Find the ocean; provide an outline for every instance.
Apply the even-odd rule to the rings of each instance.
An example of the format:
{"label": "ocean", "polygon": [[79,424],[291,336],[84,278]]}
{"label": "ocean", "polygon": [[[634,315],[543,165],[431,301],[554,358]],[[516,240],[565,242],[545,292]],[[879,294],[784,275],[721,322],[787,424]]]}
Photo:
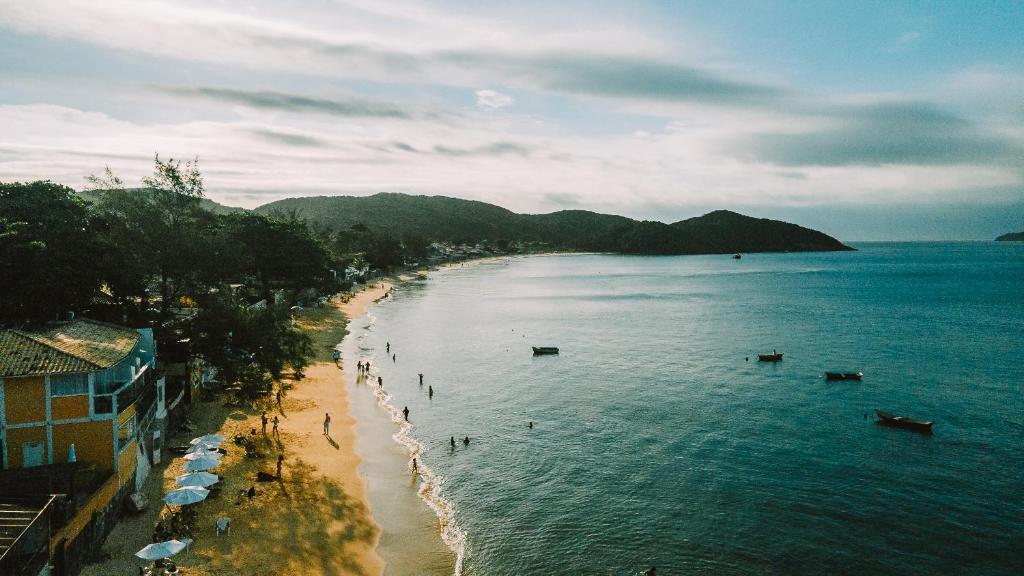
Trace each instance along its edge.
{"label": "ocean", "polygon": [[[373,381],[349,379],[357,419],[375,409],[377,437],[362,441],[371,500],[386,530],[407,515],[439,537],[437,516],[416,494],[418,488],[443,519],[444,537],[459,561],[401,559],[402,537],[382,544],[390,574],[456,572],[472,576],[573,574],[633,576],[654,565],[659,576],[682,574],[1024,574],[1024,244],[980,243],[862,243],[855,252],[662,257],[559,255],[496,259],[443,270],[400,284],[392,295],[352,322],[344,348],[348,374],[361,359],[371,360]],[[876,424],[873,408],[935,422],[932,436]],[[824,371],[863,371],[863,382],[826,382]],[[405,493],[396,499],[374,487],[386,475],[402,477],[386,489]],[[780,363],[759,363],[755,355],[776,350],[786,355]],[[558,356],[533,356],[530,346],[558,346]],[[420,475],[411,472],[410,451],[415,451]],[[410,425],[398,424],[407,405]]]}

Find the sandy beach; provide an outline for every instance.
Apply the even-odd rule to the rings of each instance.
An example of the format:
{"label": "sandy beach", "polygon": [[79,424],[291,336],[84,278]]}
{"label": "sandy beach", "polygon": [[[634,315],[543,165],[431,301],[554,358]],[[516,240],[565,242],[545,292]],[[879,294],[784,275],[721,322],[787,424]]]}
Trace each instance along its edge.
{"label": "sandy beach", "polygon": [[[167,446],[187,444],[192,437],[213,432],[231,436],[255,433],[264,458],[245,458],[242,448],[226,441],[227,454],[215,472],[224,477],[220,494],[196,505],[198,516],[191,549],[176,556],[174,561],[190,575],[383,575],[385,563],[376,550],[381,532],[370,511],[365,484],[358,471],[360,459],[355,450],[356,437],[344,376],[330,355],[344,335],[347,319],[359,316],[391,287],[385,282],[359,292],[345,304],[336,299],[328,307],[305,309],[297,321],[314,339],[316,357],[300,382],[286,377],[281,383],[286,388],[280,408],[271,399],[260,405],[245,408],[226,406],[223,395],[210,402],[195,401],[190,417],[196,431],[170,436]],[[84,567],[83,576],[134,574],[143,563],[133,554],[149,543],[158,515],[167,513],[162,501],[163,493],[175,488],[174,476],[181,474],[184,460],[164,450],[162,463],[154,467],[143,488],[151,506],[143,513],[123,518],[109,536],[100,555],[106,559]],[[280,418],[280,440],[261,433],[260,411]],[[274,473],[278,454],[285,455],[282,481],[256,482],[257,471]],[[215,522],[219,517],[231,517],[231,534],[215,534]],[[258,493],[251,501],[238,495],[254,485]],[[324,414],[331,414],[330,436],[323,435]]]}

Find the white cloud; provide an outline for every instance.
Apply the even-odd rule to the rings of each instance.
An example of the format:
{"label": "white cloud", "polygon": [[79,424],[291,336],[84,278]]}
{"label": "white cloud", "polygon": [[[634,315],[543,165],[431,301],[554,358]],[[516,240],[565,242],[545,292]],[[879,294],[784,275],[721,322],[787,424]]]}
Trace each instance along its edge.
{"label": "white cloud", "polygon": [[476,105],[481,108],[489,110],[495,110],[509,106],[513,104],[514,100],[511,96],[489,89],[482,89],[475,92],[476,98]]}

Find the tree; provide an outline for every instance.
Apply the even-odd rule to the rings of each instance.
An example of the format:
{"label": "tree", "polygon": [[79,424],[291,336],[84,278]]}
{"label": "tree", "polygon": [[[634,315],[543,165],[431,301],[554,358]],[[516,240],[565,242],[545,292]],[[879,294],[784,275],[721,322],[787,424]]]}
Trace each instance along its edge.
{"label": "tree", "polygon": [[273,379],[280,378],[285,369],[290,368],[298,377],[314,355],[310,336],[293,327],[287,305],[271,305],[261,308],[248,307],[227,288],[222,288],[202,299],[200,312],[190,321],[187,329],[195,352],[217,368],[220,377],[226,385],[240,385],[242,398],[253,399],[270,393]]}
{"label": "tree", "polygon": [[218,260],[224,253],[218,238],[219,224],[218,217],[200,207],[204,186],[197,159],[184,163],[171,159],[164,161],[155,155],[153,175],[142,179],[146,187],[141,189],[125,189],[122,181],[107,168],[103,177],[89,176],[88,180],[100,197],[97,209],[106,223],[108,253],[113,261],[107,268],[111,289],[123,299],[138,297],[145,307],[148,300],[147,288],[150,280],[155,280],[159,287],[161,317],[167,318],[174,303],[183,295],[194,296],[211,281],[221,280],[227,271]]}
{"label": "tree", "polygon": [[294,214],[269,216],[253,213],[242,213],[224,216],[227,240],[242,255],[241,262],[244,270],[256,279],[265,297],[269,297],[271,284],[279,284],[295,290],[313,286],[326,276],[329,257],[325,249],[304,221]]}
{"label": "tree", "polygon": [[16,326],[65,316],[68,312],[81,311],[87,307],[101,286],[101,273],[94,263],[102,248],[96,239],[96,223],[83,200],[70,188],[47,181],[28,183],[0,183],[0,213],[4,222],[0,226],[0,296],[0,323]]}

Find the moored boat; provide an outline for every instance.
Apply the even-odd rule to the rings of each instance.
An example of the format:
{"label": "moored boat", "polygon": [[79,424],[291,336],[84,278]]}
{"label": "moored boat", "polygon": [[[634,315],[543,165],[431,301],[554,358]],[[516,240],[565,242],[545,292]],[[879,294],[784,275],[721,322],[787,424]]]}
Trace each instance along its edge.
{"label": "moored boat", "polygon": [[737,259],[737,260],[742,258],[742,255],[738,253],[732,256],[733,259]]}
{"label": "moored boat", "polygon": [[555,347],[532,347],[534,355],[555,355],[559,354],[559,348]]}
{"label": "moored boat", "polygon": [[933,421],[923,421],[895,415],[876,409],[875,410],[878,417],[878,423],[891,426],[909,429],[928,434],[932,433]]}
{"label": "moored boat", "polygon": [[825,372],[826,379],[832,381],[862,380],[863,376],[863,372],[851,372],[847,373],[837,372]]}
{"label": "moored boat", "polygon": [[780,362],[783,358],[783,353],[774,352],[771,354],[758,354],[758,360],[764,362]]}

